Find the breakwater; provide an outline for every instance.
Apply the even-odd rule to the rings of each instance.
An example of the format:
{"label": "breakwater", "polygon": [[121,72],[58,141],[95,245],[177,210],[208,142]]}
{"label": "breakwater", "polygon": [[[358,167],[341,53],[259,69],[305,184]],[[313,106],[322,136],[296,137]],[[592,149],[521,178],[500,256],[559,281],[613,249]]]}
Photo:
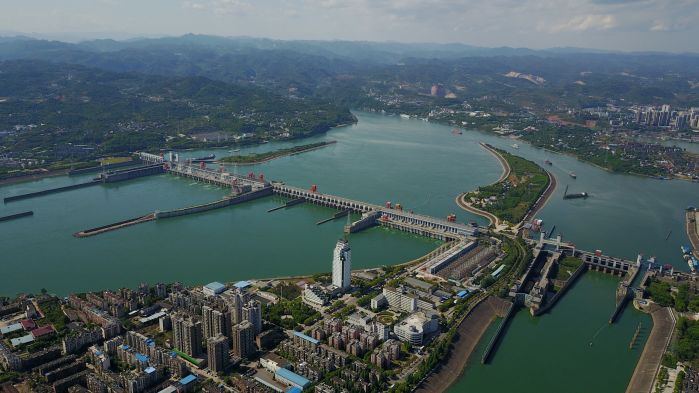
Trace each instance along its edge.
{"label": "breakwater", "polygon": [[99,165],[91,167],[77,169],[71,170],[68,173],[69,176],[79,175],[83,174],[92,173],[100,171],[105,171],[137,165],[142,164],[142,160],[130,160],[126,161],[112,164],[103,165]]}
{"label": "breakwater", "polygon": [[100,182],[96,180],[92,180],[87,182],[74,184],[50,189],[12,196],[4,198],[4,203],[10,202],[42,196],[51,194],[79,189],[99,184]]}
{"label": "breakwater", "polygon": [[145,222],[151,221],[155,219],[155,213],[150,213],[145,215],[111,224],[106,225],[85,230],[75,233],[73,236],[81,238],[93,236],[115,230],[138,224]]}
{"label": "breakwater", "polygon": [[272,195],[272,188],[268,187],[259,190],[250,192],[233,197],[229,197],[209,203],[192,206],[168,211],[158,211],[134,218],[102,226],[81,231],[73,235],[80,238],[93,236],[104,233],[151,221],[159,219],[165,219],[194,214],[217,209],[234,205],[259,198]]}
{"label": "breakwater", "polygon": [[163,219],[176,217],[208,211],[230,206],[260,198],[272,195],[272,187],[267,187],[256,191],[253,191],[233,197],[226,198],[206,204],[197,205],[189,207],[167,211],[159,212],[154,213],[156,219]]}
{"label": "breakwater", "polygon": [[34,214],[33,211],[25,211],[27,212],[23,212],[5,216],[0,217],[0,222],[8,221],[25,217],[31,216]]}

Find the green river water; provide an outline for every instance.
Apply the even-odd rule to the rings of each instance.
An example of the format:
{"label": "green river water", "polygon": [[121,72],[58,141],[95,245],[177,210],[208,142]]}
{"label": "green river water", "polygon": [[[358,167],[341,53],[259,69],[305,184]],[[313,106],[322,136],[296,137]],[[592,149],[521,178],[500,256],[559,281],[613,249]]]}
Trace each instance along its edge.
{"label": "green river water", "polygon": [[[0,294],[7,295],[44,289],[60,294],[149,283],[180,281],[187,284],[301,274],[329,271],[333,244],[342,234],[343,219],[318,226],[314,223],[333,214],[333,210],[306,204],[270,213],[266,211],[282,202],[273,197],[229,208],[186,217],[143,224],[89,238],[73,238],[72,233],[147,213],[216,200],[225,194],[225,190],[166,175],[60,193],[11,203],[0,207],[0,216],[33,209],[35,216],[0,224]],[[359,123],[299,142],[272,143],[243,149],[238,155],[324,140],[335,140],[339,143],[318,150],[237,169],[241,173],[253,172],[300,187],[318,186],[319,191],[382,204],[389,200],[420,213],[443,217],[454,212],[460,221],[486,221],[458,209],[453,200],[457,194],[497,180],[502,170],[494,158],[477,144],[486,142],[542,164],[546,158],[554,162],[550,169],[559,180],[559,187],[539,217],[579,247],[631,259],[639,252],[686,270],[678,246],[687,243],[683,219],[685,206],[698,204],[699,184],[679,181],[663,181],[609,173],[571,158],[537,149],[520,142],[475,131],[453,136],[449,127],[424,122],[358,112]],[[652,324],[649,317],[628,308],[615,326],[606,325],[613,308],[617,278],[599,273],[586,273],[550,314],[532,319],[527,312],[518,312],[490,365],[480,366],[481,347],[452,391],[620,392],[625,388]],[[435,241],[381,228],[376,228],[351,236],[354,268],[399,263],[422,255],[438,245]],[[4,197],[87,180],[90,176],[58,177],[0,187],[0,196]],[[585,191],[593,195],[586,200],[562,200],[565,184],[574,192]],[[629,351],[628,344],[638,323],[643,321],[644,331],[636,347]],[[181,153],[181,157],[215,153],[218,157],[232,153],[220,149]],[[576,181],[567,175],[576,172]]]}

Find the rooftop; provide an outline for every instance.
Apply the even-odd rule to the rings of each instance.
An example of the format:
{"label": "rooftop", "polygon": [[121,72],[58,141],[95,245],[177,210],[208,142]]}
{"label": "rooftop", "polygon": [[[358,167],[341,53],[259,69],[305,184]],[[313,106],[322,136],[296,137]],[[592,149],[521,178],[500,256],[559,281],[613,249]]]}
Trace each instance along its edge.
{"label": "rooftop", "polygon": [[7,326],[1,327],[0,328],[0,333],[2,334],[6,334],[19,330],[21,330],[23,326],[22,325],[21,323],[15,323]]}
{"label": "rooftop", "polygon": [[294,335],[310,342],[314,344],[318,344],[321,343],[317,340],[309,336],[299,332],[294,332]]}
{"label": "rooftop", "polygon": [[34,337],[30,334],[17,338],[14,338],[10,340],[12,345],[16,347],[20,345],[34,341]]}
{"label": "rooftop", "polygon": [[283,368],[279,368],[275,373],[277,375],[291,382],[296,385],[304,387],[310,384],[309,380],[293,372]]}
{"label": "rooftop", "polygon": [[52,325],[48,325],[37,328],[30,333],[32,334],[34,338],[40,337],[49,334],[54,333],[55,331]]}
{"label": "rooftop", "polygon": [[212,282],[210,283],[205,285],[204,288],[213,291],[214,293],[218,293],[222,292],[225,288],[225,285],[219,282]]}
{"label": "rooftop", "polygon": [[189,375],[183,378],[179,381],[181,385],[186,385],[196,380],[197,379],[195,375],[189,374]]}
{"label": "rooftop", "polygon": [[236,288],[243,289],[249,287],[251,284],[247,281],[240,281],[234,284],[235,289]]}

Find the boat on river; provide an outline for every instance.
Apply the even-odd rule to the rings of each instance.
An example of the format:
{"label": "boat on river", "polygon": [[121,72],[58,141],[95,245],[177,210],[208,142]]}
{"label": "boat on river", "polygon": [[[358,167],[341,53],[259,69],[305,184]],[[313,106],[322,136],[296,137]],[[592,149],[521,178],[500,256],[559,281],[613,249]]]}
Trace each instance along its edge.
{"label": "boat on river", "polygon": [[197,158],[194,158],[190,161],[197,163],[195,162],[206,162],[214,160],[216,156],[214,154],[210,154],[212,155],[209,155]]}

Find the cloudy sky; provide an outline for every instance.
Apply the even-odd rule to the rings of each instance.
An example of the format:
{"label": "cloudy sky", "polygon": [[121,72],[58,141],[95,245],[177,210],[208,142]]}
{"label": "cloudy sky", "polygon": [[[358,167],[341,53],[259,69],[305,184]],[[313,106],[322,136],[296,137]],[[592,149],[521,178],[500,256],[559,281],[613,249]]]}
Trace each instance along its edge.
{"label": "cloudy sky", "polygon": [[69,38],[155,36],[195,33],[229,36],[252,36],[282,39],[330,39],[415,42],[457,42],[481,46],[505,46],[539,48],[566,46],[624,50],[699,51],[699,0],[281,0],[0,0],[0,35],[18,32],[65,39]]}

